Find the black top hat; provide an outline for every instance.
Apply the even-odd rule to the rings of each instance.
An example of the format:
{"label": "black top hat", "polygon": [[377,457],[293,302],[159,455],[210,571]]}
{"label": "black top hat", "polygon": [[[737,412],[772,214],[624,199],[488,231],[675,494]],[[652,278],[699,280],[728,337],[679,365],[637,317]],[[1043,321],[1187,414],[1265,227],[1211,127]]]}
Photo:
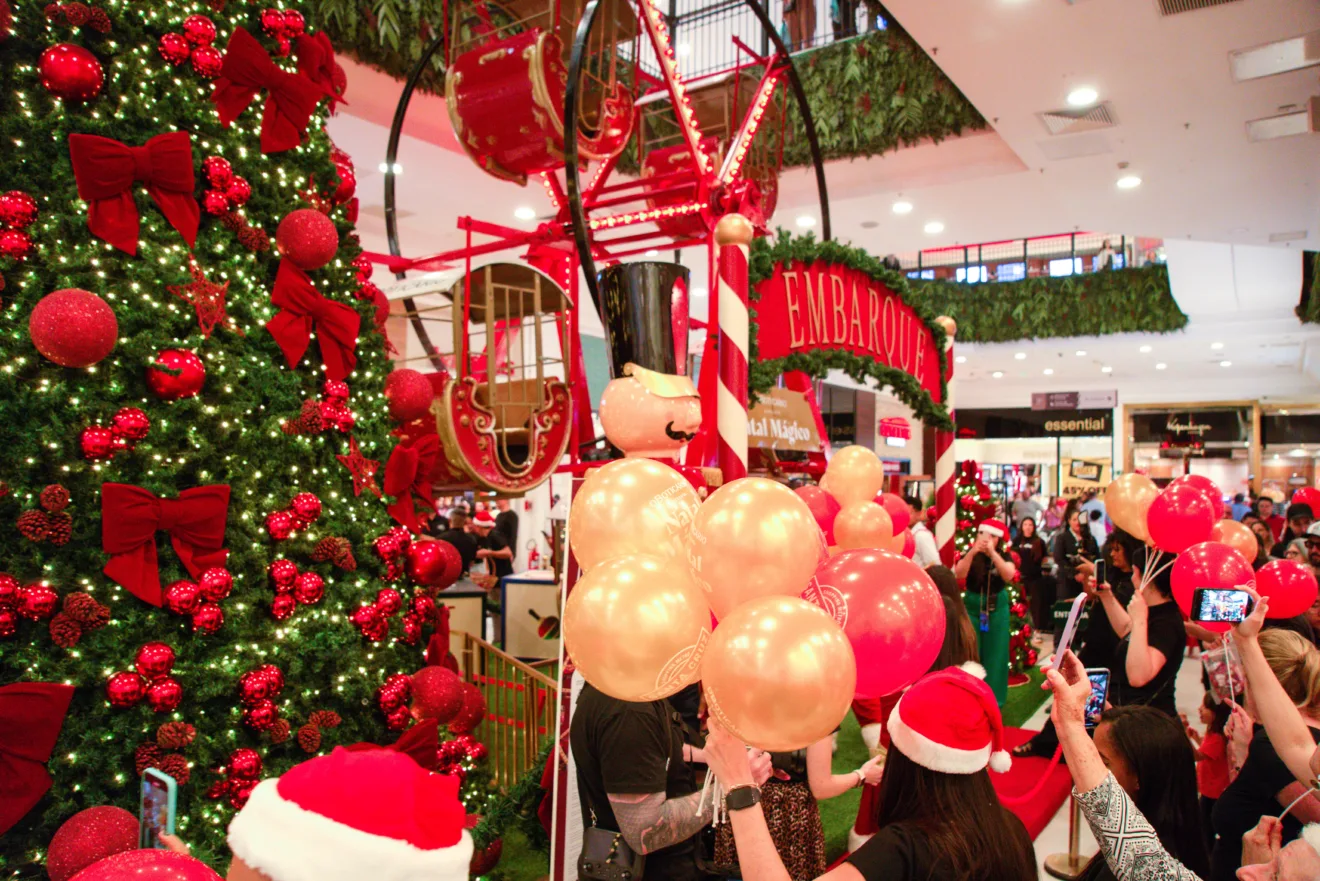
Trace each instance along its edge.
{"label": "black top hat", "polygon": [[680,264],[654,261],[615,264],[600,271],[598,278],[602,317],[609,355],[612,378],[633,375],[652,393],[665,397],[697,396],[697,392],[686,372],[689,319],[687,303],[688,269]]}

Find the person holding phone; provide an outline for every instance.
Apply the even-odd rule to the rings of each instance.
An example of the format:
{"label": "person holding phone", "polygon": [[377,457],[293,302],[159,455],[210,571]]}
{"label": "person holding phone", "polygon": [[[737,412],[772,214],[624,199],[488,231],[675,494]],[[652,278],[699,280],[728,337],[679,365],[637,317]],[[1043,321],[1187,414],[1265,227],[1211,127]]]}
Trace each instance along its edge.
{"label": "person holding phone", "polygon": [[987,519],[978,525],[976,538],[970,549],[960,557],[954,569],[955,576],[965,585],[964,599],[968,615],[976,631],[980,661],[986,671],[986,680],[1001,707],[1007,697],[1009,630],[1009,605],[1006,586],[1015,576],[1015,566],[1000,550],[1000,543],[1008,534],[1007,526],[998,519]]}
{"label": "person holding phone", "polygon": [[1090,574],[1081,564],[1092,563],[1099,558],[1099,550],[1092,532],[1082,521],[1082,515],[1076,499],[1069,501],[1066,515],[1066,528],[1055,537],[1052,549],[1052,557],[1058,569],[1058,583],[1057,594],[1059,599],[1070,599],[1078,595]]}
{"label": "person holding phone", "polygon": [[1101,553],[1099,562],[1088,571],[1091,576],[1083,583],[1083,589],[1092,602],[1099,605],[1099,610],[1093,606],[1083,643],[1077,654],[1085,667],[1109,667],[1126,631],[1126,609],[1136,591],[1132,578],[1134,558],[1142,544],[1124,530],[1116,529],[1110,536]]}

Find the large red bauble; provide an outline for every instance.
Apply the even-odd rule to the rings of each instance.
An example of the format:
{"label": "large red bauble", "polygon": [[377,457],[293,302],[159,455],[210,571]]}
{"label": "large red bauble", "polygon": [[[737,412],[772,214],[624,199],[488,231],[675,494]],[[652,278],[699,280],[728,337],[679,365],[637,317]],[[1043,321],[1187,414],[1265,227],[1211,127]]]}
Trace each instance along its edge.
{"label": "large red bauble", "polygon": [[282,510],[268,514],[266,520],[266,529],[271,538],[276,541],[282,541],[290,538],[297,526],[294,516],[288,511]]}
{"label": "large red bauble", "polygon": [[112,430],[99,426],[90,426],[81,433],[79,440],[81,455],[88,460],[97,461],[111,458],[114,454],[116,437]]}
{"label": "large red bauble", "polygon": [[227,198],[237,206],[241,206],[245,205],[252,195],[252,190],[248,181],[240,177],[235,177],[229,184],[225,192]]}
{"label": "large red bauble", "polygon": [[383,614],[388,616],[392,616],[398,613],[402,607],[403,603],[402,598],[399,592],[393,588],[386,587],[379,590],[376,597],[375,602],[376,607],[380,609]]}
{"label": "large red bauble", "polygon": [[281,621],[286,620],[296,611],[297,603],[292,593],[282,593],[277,595],[273,598],[271,609],[273,617],[277,620]]}
{"label": "large red bauble", "polygon": [[882,506],[890,516],[892,522],[894,535],[899,535],[909,527],[911,519],[910,510],[905,500],[895,493],[883,492],[874,497],[874,501]]}
{"label": "large red bauble", "polygon": [[180,580],[167,585],[164,591],[164,605],[172,613],[182,615],[192,614],[197,608],[201,600],[200,588],[197,584],[184,580]]}
{"label": "large red bauble", "polygon": [[210,46],[204,46],[193,49],[191,57],[191,64],[194,71],[199,75],[208,79],[217,77],[223,71],[223,54],[215,48]]}
{"label": "large red bauble", "polygon": [[332,197],[336,205],[342,205],[351,199],[355,194],[357,182],[354,169],[351,164],[336,162],[335,168],[339,178],[338,185]]}
{"label": "large red bauble", "polygon": [[228,775],[234,779],[243,780],[254,780],[263,772],[263,763],[259,754],[254,750],[247,748],[241,748],[233,751],[227,764]]}
{"label": "large red bauble", "polygon": [[6,257],[16,260],[23,260],[30,254],[32,247],[32,240],[28,233],[20,230],[0,230],[0,257]]}
{"label": "large red bauble", "polygon": [[423,630],[422,619],[413,613],[408,613],[403,616],[401,624],[403,632],[399,639],[403,643],[409,645],[414,645],[419,642],[423,634]]}
{"label": "large red bauble", "polygon": [[198,583],[201,595],[209,602],[217,603],[228,597],[233,587],[233,578],[226,568],[220,567],[212,567],[202,572]]}
{"label": "large red bauble", "polygon": [[823,489],[815,485],[807,485],[795,489],[796,494],[806,502],[809,509],[825,536],[827,545],[834,546],[833,524],[835,518],[841,509],[839,502],[831,495]]}
{"label": "large red bauble", "polygon": [[426,622],[434,620],[436,615],[436,603],[431,597],[424,594],[413,597],[410,606],[410,612],[419,618],[421,622]]}
{"label": "large red bauble", "polygon": [[149,680],[154,680],[168,675],[172,668],[176,657],[174,650],[167,644],[159,642],[146,643],[138,649],[135,659],[135,669],[144,677]]}
{"label": "large red bauble", "polygon": [[11,608],[5,607],[0,607],[0,638],[13,636],[16,631],[19,618],[17,614]]}
{"label": "large red bauble", "polygon": [[34,308],[29,318],[29,334],[35,347],[48,360],[65,367],[81,368],[93,366],[107,356],[114,347],[118,332],[117,320],[114,311],[100,296],[82,289],[70,288],[52,292],[41,299]]}
{"label": "large red bauble", "polygon": [[1291,618],[1306,612],[1314,603],[1317,597],[1317,580],[1310,567],[1291,560],[1273,560],[1256,572],[1256,583],[1259,593],[1269,601],[1268,618]]}
{"label": "large red bauble", "polygon": [[487,705],[483,694],[476,686],[469,683],[464,683],[463,692],[463,705],[459,712],[449,724],[449,731],[456,735],[469,734],[485,719],[487,712]]}
{"label": "large red bauble", "polygon": [[107,805],[100,805],[85,809],[73,815],[59,827],[49,844],[46,860],[46,871],[52,881],[66,881],[86,867],[115,854],[137,849],[140,829],[137,817],[123,808]]}
{"label": "large red bauble", "polygon": [[264,731],[269,729],[274,723],[278,717],[278,710],[273,702],[269,699],[258,701],[243,712],[243,723],[250,728],[257,731]]}
{"label": "large red bauble", "polygon": [[175,33],[165,33],[158,42],[158,51],[162,58],[172,65],[177,66],[188,60],[192,50],[191,46],[183,35]]}
{"label": "large red bauble", "polygon": [[1193,474],[1188,474],[1176,478],[1170,482],[1168,486],[1183,485],[1191,486],[1201,491],[1211,503],[1214,517],[1216,521],[1223,517],[1224,507],[1222,490],[1211,480],[1203,475]]}
{"label": "large red bauble", "polygon": [[324,581],[318,573],[308,571],[302,573],[296,577],[294,596],[297,602],[304,605],[310,605],[320,602],[324,595]]}
{"label": "large red bauble", "polygon": [[147,684],[143,677],[134,672],[120,672],[111,676],[107,682],[106,693],[111,705],[117,708],[126,708],[134,706],[141,701],[146,692]]}
{"label": "large red bauble", "polygon": [[406,368],[393,371],[385,381],[384,394],[387,399],[390,416],[396,421],[406,422],[419,418],[427,413],[434,398],[434,390],[429,380],[422,374],[415,370]]}
{"label": "large red bauble", "polygon": [[19,602],[22,594],[22,589],[18,580],[8,573],[0,573],[0,608],[15,608]]}
{"label": "large red bauble", "polygon": [[210,46],[216,38],[217,32],[215,24],[209,17],[199,14],[187,16],[182,24],[183,32],[189,43],[198,46]]}
{"label": "large red bauble", "polygon": [[[1220,542],[1206,541],[1189,546],[1177,558],[1170,573],[1173,597],[1184,614],[1190,616],[1194,591],[1198,588],[1207,588],[1228,590],[1255,586],[1257,580],[1251,564],[1241,552]],[[1220,634],[1230,630],[1232,625],[1226,622],[1198,622],[1207,629]]]}
{"label": "large red bauble", "polygon": [[412,714],[417,720],[434,719],[441,725],[446,725],[454,719],[463,708],[464,698],[463,681],[453,672],[443,667],[429,666],[423,668],[412,676],[413,699],[412,704]]}
{"label": "large red bauble", "polygon": [[183,694],[182,686],[173,678],[168,676],[156,680],[149,687],[146,694],[146,699],[153,710],[158,713],[175,711],[181,702]]}
{"label": "large red bauble", "polygon": [[101,64],[91,52],[76,45],[61,43],[51,47],[42,54],[39,63],[39,73],[42,84],[52,95],[69,100],[88,100],[98,95],[104,82],[104,74]]}
{"label": "large red bauble", "polygon": [[53,616],[58,604],[58,596],[54,590],[43,584],[30,584],[23,590],[17,610],[21,617],[31,620],[44,620]]}
{"label": "large red bauble", "polygon": [[22,190],[13,190],[0,195],[0,225],[7,225],[19,230],[24,229],[34,222],[38,213],[38,204],[32,196]]}
{"label": "large red bauble", "polygon": [[925,674],[938,655],[944,638],[945,618],[941,596],[932,579],[914,562],[891,552],[872,548],[841,551],[821,565],[801,597],[830,613],[851,642],[857,665],[856,697],[866,699],[893,694]]}
{"label": "large red bauble", "polygon": [[151,424],[148,416],[141,409],[125,407],[116,412],[112,418],[112,429],[115,434],[128,440],[135,442],[145,439],[149,433]]}
{"label": "large red bauble", "polygon": [[203,862],[192,857],[160,849],[141,849],[115,854],[79,872],[71,881],[221,881],[221,877]]}
{"label": "large red bauble", "polygon": [[257,670],[251,670],[241,676],[239,682],[239,700],[246,706],[254,706],[262,701],[272,698],[277,692],[271,679]]}
{"label": "large red bauble", "polygon": [[1215,522],[1214,509],[1210,500],[1202,489],[1186,483],[1176,485],[1172,483],[1156,496],[1147,512],[1147,526],[1152,544],[1163,551],[1178,554],[1195,544],[1208,541]]}
{"label": "large red bauble", "polygon": [[205,634],[214,633],[222,628],[224,621],[224,613],[220,606],[211,602],[202,602],[193,613],[191,621],[193,632]]}
{"label": "large red bauble", "polygon": [[149,388],[157,397],[166,400],[176,400],[194,396],[200,392],[205,382],[206,374],[205,366],[200,357],[188,350],[171,349],[160,352],[155,358],[154,365],[147,368],[146,381]]}
{"label": "large red bauble", "polygon": [[276,695],[280,693],[284,687],[285,681],[283,672],[279,666],[272,664],[264,664],[256,669],[257,673],[268,680],[271,684]]}
{"label": "large red bauble", "polygon": [[295,495],[291,501],[290,506],[297,518],[307,525],[314,522],[319,518],[322,512],[322,502],[315,494],[308,492],[303,492]]}
{"label": "large red bauble", "polygon": [[297,566],[292,561],[285,559],[277,559],[268,566],[268,572],[277,593],[284,593],[291,592],[294,588],[298,572]]}
{"label": "large red bauble", "polygon": [[319,269],[331,261],[334,257],[339,245],[339,236],[333,222],[321,212],[309,208],[295,210],[286,215],[278,226],[275,239],[279,253],[299,268],[308,271]]}
{"label": "large red bauble", "polygon": [[412,542],[408,547],[406,553],[408,576],[423,586],[445,588],[456,582],[461,572],[462,560],[457,550],[448,542],[441,540]]}

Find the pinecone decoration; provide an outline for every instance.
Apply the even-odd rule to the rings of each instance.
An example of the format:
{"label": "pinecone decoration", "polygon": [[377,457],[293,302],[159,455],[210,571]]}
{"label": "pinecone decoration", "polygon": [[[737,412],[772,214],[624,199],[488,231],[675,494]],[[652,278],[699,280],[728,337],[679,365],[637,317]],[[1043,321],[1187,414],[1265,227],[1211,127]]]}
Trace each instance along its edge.
{"label": "pinecone decoration", "polygon": [[33,510],[24,512],[17,518],[17,530],[30,541],[39,542],[44,540],[48,537],[47,514],[42,511]]}
{"label": "pinecone decoration", "polygon": [[157,767],[163,772],[174,778],[177,784],[182,785],[187,783],[190,777],[190,767],[185,757],[176,753],[161,757]]}
{"label": "pinecone decoration", "polygon": [[109,608],[98,603],[88,616],[86,621],[81,622],[84,632],[90,632],[99,629],[104,626],[109,622],[111,616]]}
{"label": "pinecone decoration", "polygon": [[82,592],[75,592],[65,596],[63,603],[63,613],[81,625],[85,631],[97,629],[105,624],[109,618],[109,609],[101,605],[89,594]]}
{"label": "pinecone decoration", "polygon": [[357,563],[352,553],[351,543],[346,539],[339,537],[326,537],[319,541],[314,550],[312,556],[313,560],[319,562],[331,562],[336,566],[347,571],[355,571]]}
{"label": "pinecone decoration", "polygon": [[80,639],[83,631],[82,626],[74,619],[63,612],[54,616],[49,625],[52,640],[57,645],[66,649],[76,646]]}
{"label": "pinecone decoration", "polygon": [[320,748],[321,738],[320,728],[313,724],[309,723],[300,727],[297,734],[297,739],[300,747],[309,754],[313,754]]}
{"label": "pinecone decoration", "polygon": [[196,737],[196,729],[190,724],[182,722],[171,722],[160,725],[156,735],[157,744],[163,749],[180,750],[191,744]]}
{"label": "pinecone decoration", "polygon": [[80,27],[89,21],[90,11],[86,5],[80,2],[71,2],[63,4],[62,10],[67,21],[72,27]]}
{"label": "pinecone decoration", "polygon": [[70,541],[72,529],[72,517],[66,512],[46,514],[46,538],[52,545],[61,546]]}
{"label": "pinecone decoration", "polygon": [[111,22],[106,12],[101,7],[93,7],[90,11],[89,23],[93,29],[99,33],[104,34],[109,33],[111,29]]}
{"label": "pinecone decoration", "polygon": [[[4,481],[0,481],[0,500],[8,496],[10,492],[9,485]],[[3,290],[3,278],[0,276],[0,290]]]}
{"label": "pinecone decoration", "polygon": [[312,400],[308,400],[303,403],[300,414],[296,419],[285,421],[282,425],[282,431],[287,435],[306,435],[319,434],[325,430],[326,424],[321,414],[318,402]]}
{"label": "pinecone decoration", "polygon": [[341,723],[341,718],[335,711],[322,710],[312,713],[309,719],[309,724],[315,725],[319,728],[332,729],[338,727]]}
{"label": "pinecone decoration", "polygon": [[239,213],[230,210],[221,217],[222,224],[231,232],[238,233],[242,231],[245,227],[245,221]]}
{"label": "pinecone decoration", "polygon": [[47,512],[56,513],[63,511],[68,505],[70,501],[70,495],[67,489],[57,483],[44,488],[40,496],[40,504]]}
{"label": "pinecone decoration", "polygon": [[291,727],[289,722],[285,719],[280,718],[268,730],[272,743],[278,744],[287,741],[291,732]]}
{"label": "pinecone decoration", "polygon": [[157,766],[161,758],[161,751],[155,743],[144,743],[137,747],[134,754],[135,765],[138,775],[141,776],[147,768]]}

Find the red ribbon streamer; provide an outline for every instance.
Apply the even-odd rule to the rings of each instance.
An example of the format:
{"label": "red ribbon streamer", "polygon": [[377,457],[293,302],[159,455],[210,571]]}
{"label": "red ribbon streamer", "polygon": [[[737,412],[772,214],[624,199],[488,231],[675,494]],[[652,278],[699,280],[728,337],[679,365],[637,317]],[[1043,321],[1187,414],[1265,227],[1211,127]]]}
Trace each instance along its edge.
{"label": "red ribbon streamer", "polygon": [[227,47],[220,76],[215,83],[212,98],[223,126],[229,127],[240,114],[247,109],[261,91],[268,92],[262,119],[261,148],[263,153],[281,152],[299,146],[318,103],[323,96],[321,88],[303,74],[292,74],[281,69],[248,31],[240,27],[234,30]]}
{"label": "red ribbon streamer", "polygon": [[420,497],[427,505],[428,512],[434,509],[431,474],[439,453],[439,439],[437,434],[421,435],[410,442],[402,442],[395,446],[386,465],[383,493],[396,497],[396,501],[387,507],[389,514],[398,522],[417,535],[422,531],[415,508],[414,494]]}
{"label": "red ribbon streamer", "polygon": [[355,351],[362,316],[349,305],[329,300],[319,293],[304,272],[286,260],[280,263],[270,301],[281,310],[265,326],[282,350],[290,367],[297,367],[310,344],[310,336],[313,329],[317,332],[327,377],[331,380],[345,380],[357,365]]}
{"label": "red ribbon streamer", "polygon": [[320,88],[329,99],[330,112],[334,113],[339,104],[348,104],[336,90],[334,85],[336,65],[333,46],[328,36],[323,30],[312,36],[302,34],[297,37],[295,43],[299,72]]}
{"label": "red ribbon streamer", "polygon": [[45,766],[54,749],[74,693],[73,686],[50,683],[23,682],[0,687],[0,835],[5,834],[32,809],[51,787],[52,781]]}
{"label": "red ribbon streamer", "polygon": [[136,255],[140,228],[140,219],[133,192],[133,183],[143,183],[171,226],[179,232],[190,248],[195,246],[200,220],[200,209],[194,195],[195,179],[190,138],[186,132],[171,132],[153,137],[142,146],[131,147],[113,139],[95,135],[70,134],[68,142],[79,197],[89,203],[88,225],[92,234],[130,255]]}
{"label": "red ribbon streamer", "polygon": [[186,489],[175,499],[162,499],[141,487],[116,483],[103,483],[101,496],[103,550],[111,556],[103,570],[107,576],[144,601],[160,608],[163,601],[155,536],[157,530],[168,533],[177,556],[192,577],[197,578],[207,568],[226,565],[228,551],[223,547],[230,491],[229,485],[212,485]]}

